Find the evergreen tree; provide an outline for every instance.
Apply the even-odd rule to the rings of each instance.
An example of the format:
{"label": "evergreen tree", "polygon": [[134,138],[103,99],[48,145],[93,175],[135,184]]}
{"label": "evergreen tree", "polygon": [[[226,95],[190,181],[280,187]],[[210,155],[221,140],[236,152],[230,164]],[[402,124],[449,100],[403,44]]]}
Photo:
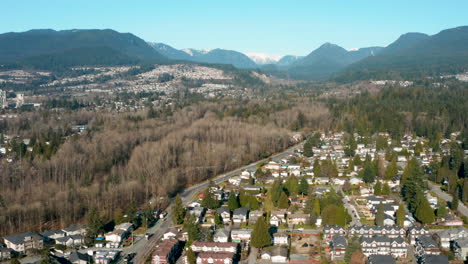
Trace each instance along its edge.
{"label": "evergreen tree", "polygon": [[[468,178],[465,178],[464,183],[463,181],[462,197],[462,201],[464,202],[468,202]],[[465,173],[464,173],[464,177],[468,177],[468,175],[465,175]]]}
{"label": "evergreen tree", "polygon": [[385,182],[382,188],[381,194],[384,195],[389,195],[391,192],[390,186],[386,183]]}
{"label": "evergreen tree", "polygon": [[282,192],[280,197],[278,201],[278,207],[281,209],[285,209],[289,208],[289,201],[287,196],[285,192]]}
{"label": "evergreen tree", "polygon": [[434,211],[427,200],[427,199],[424,198],[419,206],[417,207],[416,214],[417,219],[423,223],[424,224],[431,223],[435,221],[435,218]]}
{"label": "evergreen tree", "polygon": [[385,180],[392,180],[398,176],[398,168],[395,160],[392,160],[387,166],[385,172]]}
{"label": "evergreen tree", "polygon": [[456,211],[458,210],[459,200],[458,196],[458,192],[455,192],[452,196],[452,200],[450,208],[451,210]]}
{"label": "evergreen tree", "polygon": [[210,191],[210,188],[207,188],[204,193],[203,200],[202,198],[201,206],[210,209],[215,209],[219,207],[219,202],[213,195]]}
{"label": "evergreen tree", "polygon": [[212,230],[208,229],[206,234],[205,241],[209,242],[213,242],[214,238],[214,234]]}
{"label": "evergreen tree", "polygon": [[175,199],[173,214],[173,220],[176,225],[179,225],[184,223],[185,215],[185,209],[182,203],[182,199],[181,199],[180,195],[177,195]]}
{"label": "evergreen tree", "polygon": [[308,183],[305,177],[302,177],[299,185],[299,193],[303,195],[308,195],[309,184]]}
{"label": "evergreen tree", "polygon": [[314,208],[313,206],[314,211],[316,214],[317,215],[321,215],[321,210],[320,201],[319,197],[315,197],[314,202]]}
{"label": "evergreen tree", "polygon": [[294,175],[289,177],[285,184],[285,187],[287,191],[290,195],[293,194],[298,194],[299,192],[299,183],[296,177]]}
{"label": "evergreen tree", "polygon": [[201,232],[199,224],[195,216],[193,215],[189,215],[187,219],[184,222],[184,228],[187,232],[188,234],[188,238],[189,242],[192,242],[200,239]]}
{"label": "evergreen tree", "polygon": [[222,225],[223,223],[222,217],[216,212],[214,214],[214,221],[216,225]]}
{"label": "evergreen tree", "polygon": [[375,179],[375,175],[370,165],[368,164],[366,164],[363,170],[363,175],[362,177],[364,182],[367,183],[373,183]]}
{"label": "evergreen tree", "polygon": [[100,218],[96,208],[91,208],[89,212],[87,217],[88,225],[87,235],[91,238],[93,238],[97,237],[100,233],[104,232],[104,225],[101,219]]}
{"label": "evergreen tree", "polygon": [[446,206],[444,202],[440,202],[436,213],[437,215],[437,217],[444,217],[448,212]]}
{"label": "evergreen tree", "polygon": [[278,205],[278,201],[283,191],[283,187],[282,180],[280,179],[276,179],[273,183],[271,190],[270,188],[271,195],[271,199],[274,205],[276,206]]}
{"label": "evergreen tree", "polygon": [[387,148],[388,146],[388,144],[387,139],[383,136],[378,136],[376,140],[376,150],[383,150]]}
{"label": "evergreen tree", "polygon": [[396,213],[396,223],[397,225],[402,227],[404,224],[405,217],[406,213],[405,211],[404,204],[402,203],[400,203],[399,207]]}
{"label": "evergreen tree", "polygon": [[377,209],[377,211],[375,219],[375,224],[378,226],[383,226],[384,221],[385,217],[384,210],[384,205],[381,203],[380,203]]}
{"label": "evergreen tree", "polygon": [[262,216],[258,218],[256,223],[252,232],[251,241],[251,243],[252,247],[261,248],[263,247],[271,244],[271,237],[269,231],[269,227],[266,222],[265,218]]}
{"label": "evergreen tree", "polygon": [[321,168],[319,159],[315,159],[313,166],[313,173],[315,177],[320,177],[321,175]]}
{"label": "evergreen tree", "polygon": [[233,211],[238,208],[240,208],[240,206],[239,197],[233,192],[231,193],[230,193],[228,201],[228,208],[232,211]]}
{"label": "evergreen tree", "polygon": [[347,221],[347,212],[345,208],[343,207],[338,207],[336,211],[336,217],[335,224],[339,225],[344,227],[346,225]]}
{"label": "evergreen tree", "polygon": [[382,193],[382,186],[380,182],[381,181],[377,181],[375,185],[374,186],[374,195],[381,195]]}
{"label": "evergreen tree", "polygon": [[420,204],[424,198],[424,187],[425,189],[423,178],[423,173],[416,160],[412,159],[408,164],[406,168],[405,167],[405,172],[403,177],[401,181],[403,183],[401,191],[404,200],[408,202],[408,209],[414,214],[417,208]]}
{"label": "evergreen tree", "polygon": [[196,257],[194,251],[190,248],[192,247],[188,247],[186,254],[187,256],[187,260],[188,264],[196,264]]}

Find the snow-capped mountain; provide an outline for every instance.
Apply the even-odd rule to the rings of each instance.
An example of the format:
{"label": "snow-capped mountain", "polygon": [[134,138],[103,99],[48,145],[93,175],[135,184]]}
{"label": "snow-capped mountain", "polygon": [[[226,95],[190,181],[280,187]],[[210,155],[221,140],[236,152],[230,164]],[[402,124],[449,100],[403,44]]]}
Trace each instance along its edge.
{"label": "snow-capped mountain", "polygon": [[191,56],[197,56],[204,55],[213,50],[211,49],[198,49],[186,48],[181,50]]}
{"label": "snow-capped mountain", "polygon": [[262,53],[245,53],[245,55],[246,55],[257,64],[259,65],[270,64],[276,64],[281,58],[281,56],[277,55],[273,55]]}

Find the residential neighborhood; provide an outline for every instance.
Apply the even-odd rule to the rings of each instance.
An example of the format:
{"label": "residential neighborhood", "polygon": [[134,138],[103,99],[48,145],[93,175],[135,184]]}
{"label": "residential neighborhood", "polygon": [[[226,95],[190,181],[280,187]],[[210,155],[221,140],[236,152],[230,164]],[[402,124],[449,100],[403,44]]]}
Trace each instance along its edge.
{"label": "residential neighborhood", "polygon": [[[451,139],[442,139],[440,152],[421,147],[425,139],[405,135],[395,148],[381,147],[394,145],[386,132],[377,135],[368,143],[356,143],[362,141],[360,135],[353,135],[355,148],[351,149],[344,133],[314,134],[293,153],[284,158],[267,160],[256,165],[255,169],[243,170],[238,174],[218,183],[210,181],[207,188],[198,193],[185,205],[177,195],[172,213],[172,225],[160,234],[149,258],[152,264],[199,263],[220,263],[227,264],[243,262],[254,263],[301,263],[346,262],[359,251],[363,263],[447,263],[458,260],[465,261],[468,253],[468,235],[463,214],[451,207],[435,193],[425,189],[421,204],[426,204],[432,217],[427,221],[421,207],[412,214],[410,201],[406,200],[401,194],[407,171],[413,161],[417,166],[414,170],[422,168],[450,154],[450,150],[444,147]],[[62,255],[70,260],[75,259],[88,263],[85,259],[92,258],[97,264],[123,260],[125,248],[132,245],[136,230],[142,228],[129,222],[121,222],[108,232],[98,232],[91,242],[88,235],[89,226],[73,225],[61,230],[46,230],[40,234],[31,232],[4,237],[0,255],[3,260],[29,254],[33,251],[49,247],[74,253]],[[157,220],[164,216],[156,212],[152,217]],[[388,168],[379,173],[379,166]],[[89,245],[97,249],[84,249]],[[374,163],[377,171],[371,170]]]}

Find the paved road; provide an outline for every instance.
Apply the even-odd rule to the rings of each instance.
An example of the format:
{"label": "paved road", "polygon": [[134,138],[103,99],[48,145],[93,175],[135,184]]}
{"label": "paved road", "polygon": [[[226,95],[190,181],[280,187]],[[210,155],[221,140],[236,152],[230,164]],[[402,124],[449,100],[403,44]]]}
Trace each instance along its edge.
{"label": "paved road", "polygon": [[[149,240],[143,239],[136,241],[134,245],[130,248],[123,250],[123,255],[136,252],[137,254],[132,262],[136,264],[145,263],[145,261],[150,255],[152,251],[162,236],[172,225],[172,203],[167,209],[168,213],[165,220],[158,222],[155,226],[148,230],[148,233],[153,234]],[[255,170],[257,165],[257,164],[268,161],[268,159],[263,159],[248,165],[218,176],[212,179],[214,183],[220,183],[226,181],[231,177],[238,175],[245,170]],[[189,187],[180,195],[184,204],[190,203],[196,193],[200,192],[208,187],[210,181],[205,181],[205,182]],[[269,157],[273,160],[278,161],[294,153],[298,148],[302,147],[303,143],[293,146],[282,152]]]}
{"label": "paved road", "polygon": [[247,264],[255,264],[257,259],[258,252],[258,248],[254,247],[251,247],[249,256],[248,257]]}
{"label": "paved road", "polygon": [[336,192],[341,192],[341,193],[343,196],[344,197],[342,201],[349,214],[353,217],[352,218],[350,225],[354,225],[361,226],[360,217],[355,206],[351,203],[347,203],[351,201],[347,195],[345,194],[340,186],[335,185],[335,186],[332,187],[334,188]]}
{"label": "paved road", "polygon": [[[443,200],[451,202],[453,197],[440,189],[440,186],[436,185],[429,181],[427,181],[428,187],[429,185],[430,190],[437,194],[439,198],[443,199]],[[468,208],[461,202],[459,202],[458,209],[459,212],[465,216],[468,217]]]}

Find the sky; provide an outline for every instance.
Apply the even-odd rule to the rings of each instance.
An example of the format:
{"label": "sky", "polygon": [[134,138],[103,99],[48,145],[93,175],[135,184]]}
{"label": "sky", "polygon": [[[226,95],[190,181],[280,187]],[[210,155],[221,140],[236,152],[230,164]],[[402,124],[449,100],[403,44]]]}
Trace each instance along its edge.
{"label": "sky", "polygon": [[205,0],[132,0],[8,0],[0,0],[0,33],[11,32],[19,32],[35,29],[51,28],[56,30],[69,29],[112,29],[122,32],[130,32],[147,41],[165,43],[179,49],[186,48],[220,48],[248,52],[282,55],[306,55],[325,42],[333,43],[348,49],[373,46],[386,46],[395,40],[402,34],[409,32],[420,32],[428,34],[435,34],[442,30],[468,24],[468,1],[464,0],[431,1],[409,0],[401,1],[333,0],[315,1],[287,0],[281,1],[245,0]]}

